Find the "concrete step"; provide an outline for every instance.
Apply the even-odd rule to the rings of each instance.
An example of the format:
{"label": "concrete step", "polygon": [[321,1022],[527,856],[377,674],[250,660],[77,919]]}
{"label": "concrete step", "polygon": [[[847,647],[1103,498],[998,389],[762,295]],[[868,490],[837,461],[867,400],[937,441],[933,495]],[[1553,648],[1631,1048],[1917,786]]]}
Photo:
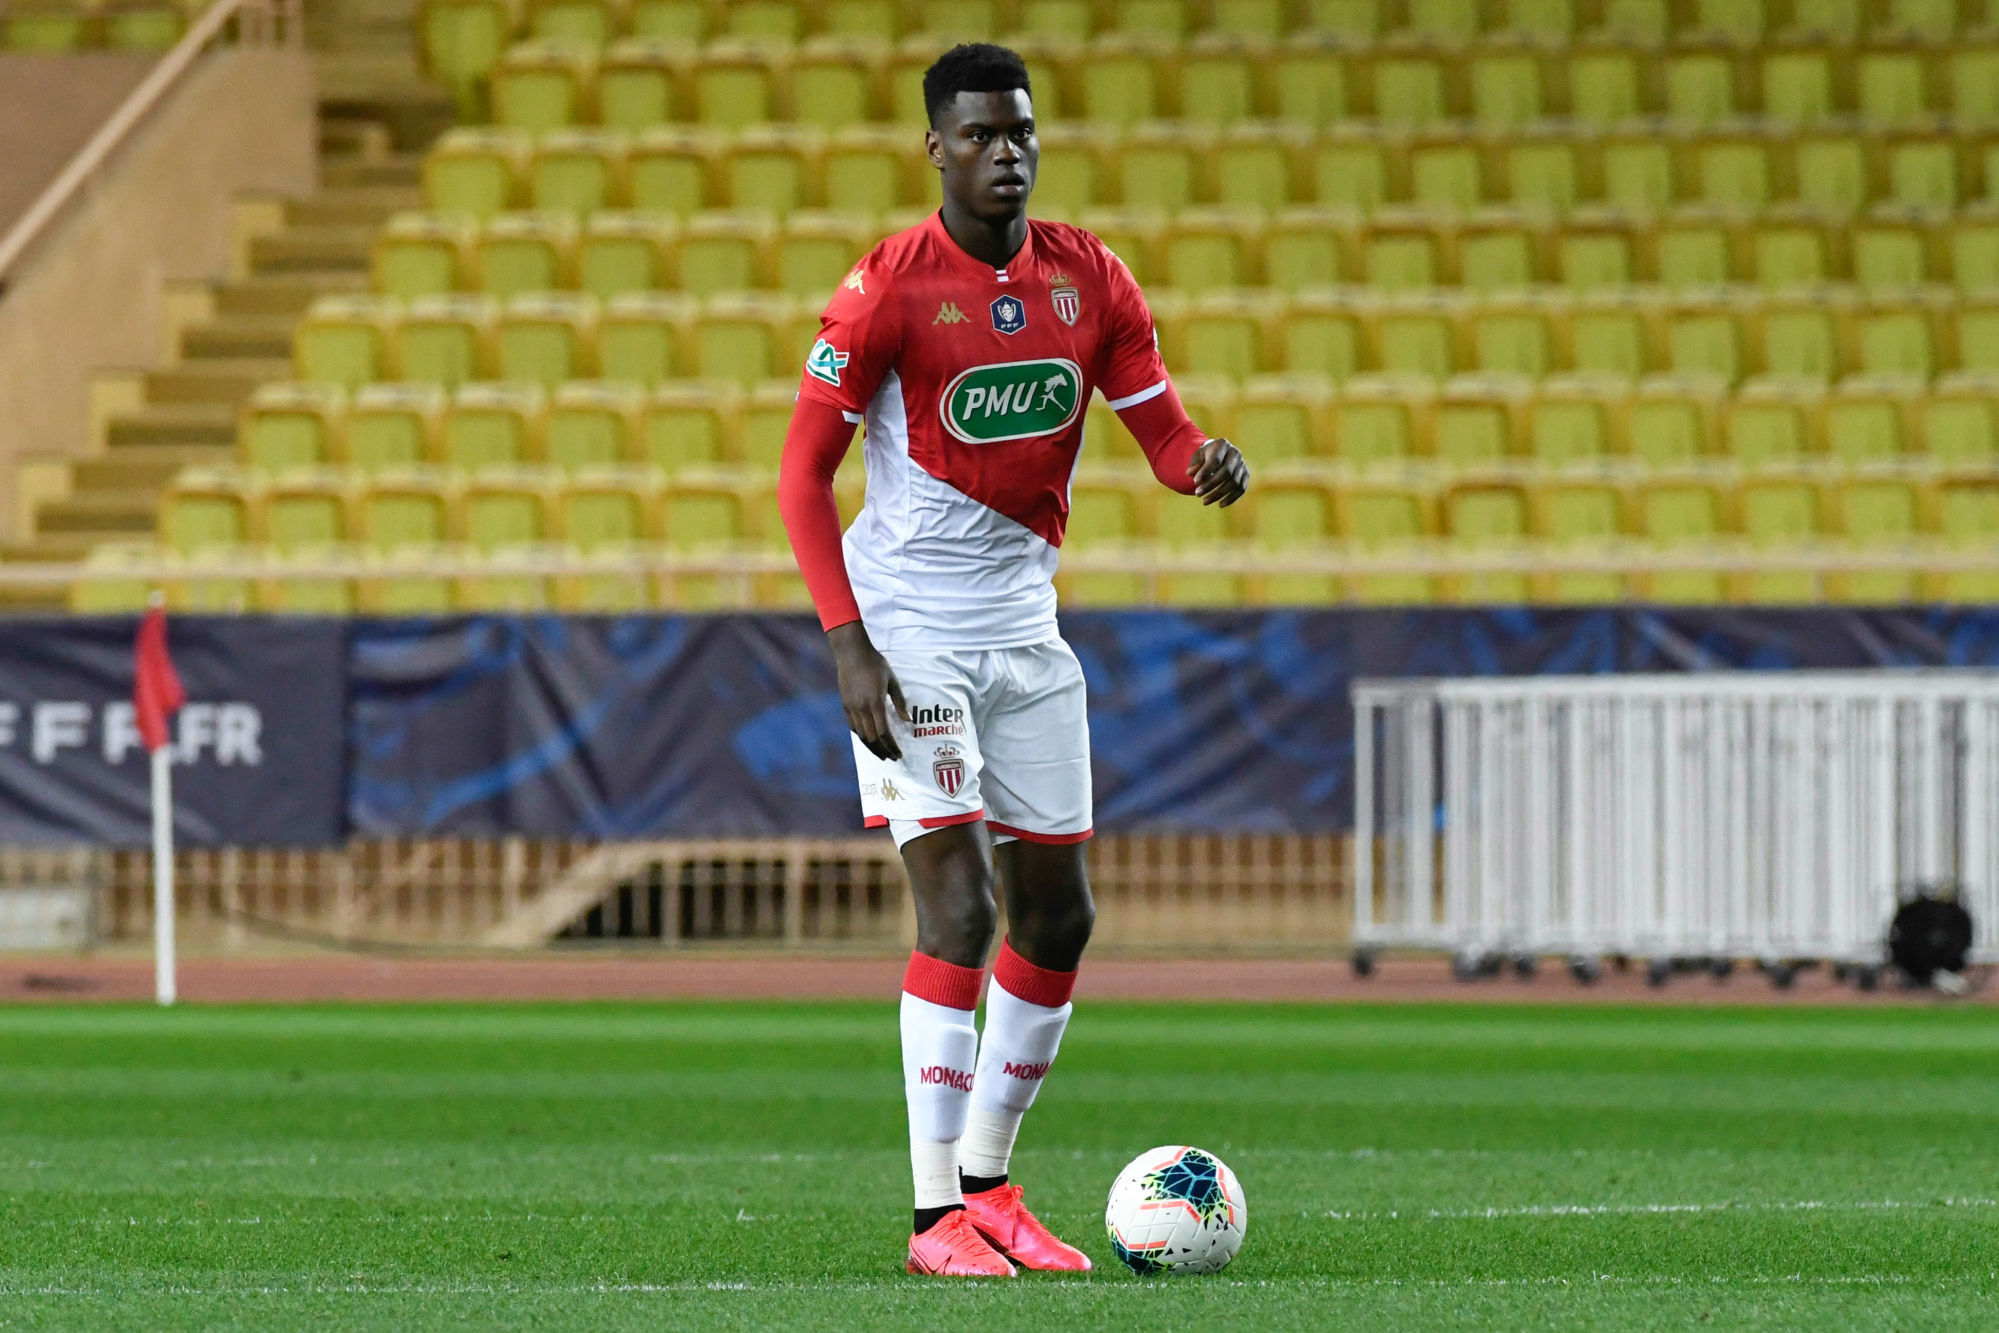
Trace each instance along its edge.
{"label": "concrete step", "polygon": [[378,229],[396,212],[423,209],[422,189],[412,186],[347,186],[325,189],[313,197],[287,204],[287,223],[294,228],[316,230],[363,227]]}
{"label": "concrete step", "polygon": [[219,445],[131,445],[88,457],[71,465],[76,494],[113,490],[164,489],[182,468],[227,466],[239,461],[234,443]]}
{"label": "concrete step", "polygon": [[380,228],[368,226],[295,227],[268,236],[258,237],[251,241],[250,255],[252,270],[257,275],[297,272],[353,271],[367,268],[372,244]]}
{"label": "concrete step", "polygon": [[370,161],[382,160],[393,153],[391,129],[380,122],[363,117],[331,116],[322,114],[319,125],[319,152],[322,163],[330,159],[353,158]]}
{"label": "concrete step", "polygon": [[[88,531],[42,534],[21,543],[11,544],[5,549],[4,557],[8,562],[48,563],[74,563],[87,557],[91,549],[101,541],[135,541],[133,534],[121,533],[95,534]],[[145,539],[142,533],[138,540]]]}
{"label": "concrete step", "polygon": [[0,610],[11,613],[68,611],[68,590],[62,586],[46,585],[19,586],[0,584]]}
{"label": "concrete step", "polygon": [[45,502],[37,509],[36,528],[38,535],[81,537],[88,536],[104,540],[134,539],[151,535],[155,530],[159,492],[152,488],[83,491],[62,499]]}
{"label": "concrete step", "polygon": [[321,295],[367,292],[371,283],[365,271],[338,270],[262,275],[227,283],[216,289],[216,313],[220,316],[299,316]]}
{"label": "concrete step", "polygon": [[229,315],[187,328],[181,336],[182,353],[185,358],[289,358],[296,318],[289,315]]}
{"label": "concrete step", "polygon": [[107,444],[112,453],[133,448],[177,447],[206,448],[231,446],[235,440],[237,412],[232,405],[198,404],[154,405],[140,411],[115,415],[107,422]]}
{"label": "concrete step", "polygon": [[240,404],[261,384],[291,379],[292,367],[289,359],[253,358],[208,358],[150,372],[146,376],[147,402],[155,404]]}
{"label": "concrete step", "polygon": [[323,189],[378,186],[415,188],[421,185],[422,152],[403,152],[381,161],[365,161],[359,160],[322,162],[321,181]]}

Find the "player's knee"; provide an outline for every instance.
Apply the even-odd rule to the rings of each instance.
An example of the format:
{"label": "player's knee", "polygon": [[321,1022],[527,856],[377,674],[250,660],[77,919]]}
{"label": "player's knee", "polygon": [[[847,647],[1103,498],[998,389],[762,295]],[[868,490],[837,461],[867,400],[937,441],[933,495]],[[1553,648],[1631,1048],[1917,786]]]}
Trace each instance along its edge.
{"label": "player's knee", "polygon": [[989,882],[962,884],[938,902],[919,927],[919,951],[965,966],[983,966],[997,925],[997,911]]}

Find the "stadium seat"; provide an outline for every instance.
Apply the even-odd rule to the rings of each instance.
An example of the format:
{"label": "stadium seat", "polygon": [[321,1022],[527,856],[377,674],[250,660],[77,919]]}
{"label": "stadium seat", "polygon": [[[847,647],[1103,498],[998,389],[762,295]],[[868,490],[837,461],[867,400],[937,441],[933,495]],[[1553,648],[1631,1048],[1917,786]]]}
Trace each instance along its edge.
{"label": "stadium seat", "polygon": [[460,493],[460,519],[464,541],[485,555],[508,548],[518,548],[545,541],[550,534],[553,493],[548,473],[532,468],[491,468],[465,479]]}
{"label": "stadium seat", "polygon": [[671,213],[683,219],[720,201],[719,191],[711,183],[715,162],[721,153],[722,138],[712,132],[671,126],[662,126],[644,130],[632,143],[629,161],[629,184],[632,207],[642,211]]}
{"label": "stadium seat", "polygon": [[1369,299],[1359,307],[1368,341],[1370,365],[1386,375],[1442,381],[1459,370],[1458,326],[1465,303],[1451,295],[1433,292],[1407,292]]}
{"label": "stadium seat", "polygon": [[[486,81],[498,63],[508,41],[512,20],[508,6],[499,0],[422,0],[416,15],[420,56],[424,66],[450,90],[462,115],[473,116],[481,109]],[[5,44],[12,48],[16,41],[10,31]]]}
{"label": "stadium seat", "polygon": [[338,468],[295,468],[272,476],[263,489],[260,539],[281,554],[293,554],[336,546],[345,540],[356,491],[349,472]]}
{"label": "stadium seat", "polygon": [[1550,240],[1546,227],[1532,215],[1507,209],[1489,209],[1461,221],[1456,231],[1455,244],[1459,285],[1477,292],[1515,291],[1535,285],[1543,277]]}
{"label": "stadium seat", "polygon": [[[462,608],[454,593],[452,581],[431,572],[441,560],[464,557],[464,551],[445,542],[396,541],[386,549],[370,549],[364,574],[356,582],[355,600],[358,607],[366,613],[388,615],[443,615]],[[385,510],[407,518],[419,512],[420,502],[412,495],[406,504],[388,504]]]}
{"label": "stadium seat", "polygon": [[1719,49],[1692,49],[1668,55],[1665,62],[1665,109],[1668,118],[1677,124],[1704,126],[1717,124],[1736,116],[1743,107],[1738,91],[1735,52],[1724,47]]}
{"label": "stadium seat", "polygon": [[1653,304],[1634,291],[1613,289],[1586,293],[1576,300],[1567,316],[1570,333],[1570,366],[1577,372],[1633,380],[1647,373],[1658,361],[1653,349],[1656,312]]}
{"label": "stadium seat", "polygon": [[397,372],[403,380],[440,384],[449,390],[468,380],[481,378],[493,363],[492,337],[499,304],[487,296],[435,296],[418,298],[406,305],[397,335]]}
{"label": "stadium seat", "polygon": [[1259,110],[1257,94],[1258,71],[1267,66],[1272,54],[1268,40],[1220,32],[1201,35],[1186,46],[1181,57],[1177,87],[1180,118],[1224,127],[1254,118]]}
{"label": "stadium seat", "polygon": [[892,41],[902,35],[902,15],[896,0],[825,0],[821,16],[824,31],[832,35],[870,37]]}
{"label": "stadium seat", "polygon": [[1833,60],[1826,50],[1791,47],[1768,51],[1761,59],[1762,108],[1765,118],[1777,123],[1796,125],[1821,124],[1835,117]]}
{"label": "stadium seat", "polygon": [[1202,163],[1213,156],[1216,137],[1212,128],[1174,121],[1140,121],[1128,127],[1115,160],[1121,199],[1126,208],[1176,210],[1187,208],[1203,191]]}
{"label": "stadium seat", "polygon": [[1468,375],[1455,377],[1444,384],[1434,404],[1432,421],[1433,455],[1438,463],[1454,471],[1489,470],[1506,464],[1514,453],[1516,441],[1524,439],[1527,410],[1532,398],[1531,384],[1515,377]]}
{"label": "stadium seat", "polygon": [[1142,287],[1155,285],[1161,266],[1157,256],[1165,226],[1165,215],[1155,210],[1143,210],[1099,208],[1087,210],[1076,219],[1078,223],[1098,236],[1125,264]]}
{"label": "stadium seat", "polygon": [[602,300],[629,293],[665,288],[675,277],[678,227],[671,215],[633,212],[597,212],[588,216],[577,244],[576,269],[579,288]]}
{"label": "stadium seat", "polygon": [[1362,227],[1360,274],[1370,286],[1385,292],[1409,292],[1442,285],[1445,275],[1445,255],[1439,227],[1431,216],[1418,212],[1383,208]]}
{"label": "stadium seat", "polygon": [[1821,438],[1825,388],[1814,380],[1753,379],[1743,384],[1725,411],[1721,438],[1729,455],[1748,468],[1798,464],[1813,452],[1814,442]]}
{"label": "stadium seat", "polygon": [[[1333,491],[1314,473],[1281,467],[1259,476],[1251,509],[1253,538],[1263,554],[1276,557],[1309,557],[1330,551],[1337,529]],[[1342,599],[1341,583],[1336,575],[1298,572],[1267,574],[1251,580],[1254,599],[1261,604],[1303,606],[1334,604]]]}
{"label": "stadium seat", "polygon": [[1257,373],[1272,362],[1275,322],[1282,305],[1268,293],[1246,290],[1218,290],[1198,296],[1183,308],[1160,292],[1154,302],[1154,314],[1164,344],[1170,348],[1174,365],[1190,373],[1242,379]]}
{"label": "stadium seat", "polygon": [[[1736,493],[1740,529],[1752,549],[1771,551],[1800,548],[1818,539],[1821,533],[1819,488],[1815,482],[1802,476],[1745,480]],[[1752,603],[1809,605],[1819,601],[1818,579],[1811,570],[1766,570],[1737,573],[1728,580],[1731,599]]]}
{"label": "stadium seat", "polygon": [[1863,304],[1853,315],[1853,335],[1856,352],[1851,362],[1858,372],[1874,375],[1907,375],[1927,380],[1933,376],[1939,364],[1936,348],[1937,305],[1928,300],[1892,297]]}
{"label": "stadium seat", "polygon": [[1856,466],[1899,461],[1912,449],[1918,405],[1928,389],[1921,381],[1898,378],[1852,377],[1838,385],[1823,407],[1824,453],[1843,465]]}
{"label": "stadium seat", "polygon": [[1867,290],[1893,292],[1918,287],[1930,281],[1934,229],[1923,215],[1882,206],[1874,210],[1865,221],[1855,223],[1851,232],[1851,262],[1855,285]]}
{"label": "stadium seat", "polygon": [[[834,132],[828,139],[824,159],[824,198],[828,209],[851,213],[875,213],[886,207],[914,202],[910,181],[921,150],[922,138],[896,126],[853,125]],[[1041,127],[1044,149],[1041,175],[1036,188],[1036,203],[1071,209],[1082,206],[1068,199],[1058,187],[1051,191],[1059,177],[1050,174],[1060,154],[1062,126]]]}
{"label": "stadium seat", "polygon": [[1281,316],[1282,369],[1290,373],[1323,376],[1342,383],[1360,371],[1363,345],[1361,323],[1352,297],[1339,288],[1316,288],[1295,293]]}
{"label": "stadium seat", "polygon": [[466,215],[480,220],[524,202],[521,194],[533,140],[518,130],[494,128],[458,128],[446,132],[426,156],[423,165],[423,186],[426,206],[435,213]]}
{"label": "stadium seat", "polygon": [[421,466],[435,455],[448,396],[444,387],[435,383],[385,383],[366,386],[354,396],[347,416],[342,462],[364,476]]}
{"label": "stadium seat", "polygon": [[[1071,553],[1084,557],[1105,552],[1136,556],[1155,535],[1154,521],[1159,503],[1158,487],[1148,471],[1127,467],[1080,467],[1070,485],[1070,505],[1063,545],[1065,566]],[[1060,570],[1061,594],[1085,605],[1135,604],[1147,601],[1149,592],[1145,575],[1133,572],[1097,571],[1082,573]]]}
{"label": "stadium seat", "polygon": [[528,169],[529,196],[535,210],[572,213],[583,216],[621,205],[627,195],[627,138],[620,132],[586,129],[567,129],[548,132],[538,138]]}
{"label": "stadium seat", "polygon": [[1670,470],[1697,464],[1719,453],[1719,420],[1726,397],[1726,386],[1713,378],[1697,377],[1652,376],[1638,382],[1628,408],[1624,435],[1629,453],[1641,463],[1655,469]]}
{"label": "stadium seat", "polygon": [[388,368],[401,306],[394,301],[364,296],[337,295],[317,298],[301,321],[293,337],[293,371],[301,381],[350,389],[388,377]]}
{"label": "stadium seat", "polygon": [[347,389],[336,383],[281,383],[260,386],[243,406],[239,424],[239,450],[243,464],[272,473],[327,464],[341,454],[348,403]]}
{"label": "stadium seat", "polygon": [[1619,381],[1580,376],[1555,376],[1536,383],[1533,401],[1526,406],[1525,449],[1544,469],[1599,464],[1610,457],[1618,446],[1618,421],[1625,413],[1626,386]]}
{"label": "stadium seat", "polygon": [[189,467],[178,471],[160,501],[159,534],[163,543],[183,556],[202,550],[233,549],[252,541],[260,527],[258,509],[262,498],[262,474],[231,468]]}
{"label": "stadium seat", "polygon": [[[1378,557],[1418,553],[1437,532],[1435,495],[1420,485],[1385,482],[1345,482],[1335,490],[1335,514],[1340,535],[1360,555]],[[1392,572],[1352,573],[1345,578],[1347,600],[1364,604],[1426,604],[1436,600],[1435,580],[1427,574]]]}
{"label": "stadium seat", "polygon": [[804,359],[793,356],[798,310],[790,297],[769,293],[736,293],[708,298],[695,319],[692,332],[692,367],[696,375],[707,379],[730,380],[746,386],[768,378],[789,376]]}
{"label": "stadium seat", "polygon": [[1382,205],[1389,196],[1389,152],[1379,135],[1351,128],[1344,132],[1329,131],[1321,134],[1308,152],[1310,184],[1314,200],[1321,205],[1368,214]]}
{"label": "stadium seat", "polygon": [[747,468],[773,476],[777,473],[782,456],[785,438],[797,398],[797,385],[792,379],[766,379],[748,388],[740,403],[738,424],[739,436],[739,459]]}
{"label": "stadium seat", "polygon": [[888,57],[886,39],[833,35],[811,39],[799,49],[791,65],[790,102],[794,119],[801,124],[831,131],[876,120]]}
{"label": "stadium seat", "polygon": [[740,129],[773,121],[777,111],[777,91],[787,63],[777,58],[771,48],[738,39],[720,39],[701,47],[690,74],[693,119],[703,125]]}
{"label": "stadium seat", "polygon": [[1265,283],[1275,290],[1290,292],[1337,283],[1345,275],[1340,232],[1346,220],[1331,211],[1307,205],[1283,209],[1273,216],[1264,232],[1263,269]]}
{"label": "stadium seat", "polygon": [[1513,374],[1537,380],[1553,372],[1560,356],[1557,329],[1568,320],[1565,304],[1542,294],[1515,294],[1481,300],[1466,313],[1470,367],[1484,373]]}
{"label": "stadium seat", "polygon": [[1863,120],[1877,124],[1911,123],[1923,119],[1929,112],[1923,56],[1918,50],[1892,44],[1859,53],[1856,76],[1859,113]]}
{"label": "stadium seat", "polygon": [[889,121],[906,126],[920,126],[928,123],[922,91],[923,74],[950,44],[935,33],[913,32],[899,41],[890,56],[886,75],[889,101]]}
{"label": "stadium seat", "polygon": [[1348,101],[1344,52],[1333,33],[1307,31],[1287,36],[1272,58],[1268,75],[1271,88],[1271,111],[1281,120],[1313,127],[1332,126],[1346,116]]}
{"label": "stadium seat", "polygon": [[733,382],[680,380],[659,385],[645,404],[638,454],[640,462],[671,472],[739,462],[741,391]]}
{"label": "stadium seat", "polygon": [[534,0],[529,6],[529,31],[537,38],[575,43],[594,49],[602,49],[614,35],[619,19],[608,0]]}
{"label": "stadium seat", "polygon": [[647,396],[642,386],[623,381],[575,380],[556,387],[546,418],[542,455],[550,465],[572,475],[589,469],[622,466],[637,456],[640,422]]}
{"label": "stadium seat", "polygon": [[1387,26],[1387,0],[1308,0],[1305,10],[1308,28],[1351,41],[1371,42],[1382,34]]}
{"label": "stadium seat", "polygon": [[[1443,526],[1451,544],[1466,554],[1510,554],[1523,549],[1529,531],[1528,500],[1523,488],[1509,483],[1484,482],[1454,484],[1442,497]],[[1444,580],[1449,599],[1462,603],[1521,604],[1530,601],[1530,579],[1525,573],[1497,570],[1465,570]]]}
{"label": "stadium seat", "polygon": [[1092,43],[1077,72],[1082,116],[1089,121],[1124,126],[1159,117],[1167,112],[1161,95],[1162,65],[1168,64],[1173,48],[1151,36],[1113,33]]}
{"label": "stadium seat", "polygon": [[1256,258],[1263,240],[1263,218],[1258,210],[1224,206],[1183,209],[1175,216],[1162,242],[1165,278],[1172,287],[1193,293],[1239,288],[1252,285],[1256,277]]}
{"label": "stadium seat", "polygon": [[1382,54],[1373,59],[1373,117],[1385,126],[1419,129],[1440,123],[1449,116],[1446,61],[1443,56],[1412,49],[1406,53]]}
{"label": "stadium seat", "polygon": [[492,76],[492,97],[495,121],[504,126],[542,132],[587,121],[590,92],[595,79],[597,51],[587,43],[558,40],[531,40],[509,47]]}
{"label": "stadium seat", "polygon": [[1521,131],[1506,144],[1503,155],[1506,195],[1516,207],[1560,216],[1572,212],[1580,201],[1582,176],[1578,140],[1571,136],[1537,135],[1529,129]]}
{"label": "stadium seat", "polygon": [[503,308],[495,329],[495,365],[502,380],[534,383],[550,391],[563,382],[588,376],[594,369],[599,308],[594,296],[561,292],[532,292],[512,297]]}
{"label": "stadium seat", "polygon": [[462,285],[478,233],[477,221],[469,217],[448,214],[398,213],[390,219],[372,249],[373,286],[386,295],[404,300],[450,293]]}
{"label": "stadium seat", "polygon": [[667,38],[637,37],[612,43],[605,52],[597,77],[598,121],[608,129],[635,134],[675,119],[674,87],[683,80],[689,59],[688,48]]}
{"label": "stadium seat", "polygon": [[[1638,489],[1635,506],[1637,531],[1649,542],[1667,551],[1693,552],[1720,547],[1728,530],[1722,494],[1715,484],[1691,478],[1671,478],[1643,483]],[[1666,603],[1714,604],[1723,601],[1723,578],[1711,569],[1652,569],[1639,577],[1635,591],[1645,600]]]}
{"label": "stadium seat", "polygon": [[1962,372],[1941,377],[1918,406],[1921,421],[1916,434],[1931,462],[1943,469],[1975,471],[1999,466],[1999,382],[1985,375]]}
{"label": "stadium seat", "polygon": [[1687,295],[1680,298],[1663,315],[1662,328],[1666,367],[1673,374],[1696,376],[1707,375],[1732,384],[1743,379],[1746,357],[1741,338],[1741,303],[1728,296]]}
{"label": "stadium seat", "polygon": [[576,255],[578,228],[575,218],[568,213],[524,212],[498,214],[487,220],[475,246],[478,290],[501,298],[568,287]]}
{"label": "stadium seat", "polygon": [[612,298],[605,306],[598,330],[598,373],[601,378],[652,386],[692,372],[691,329],[696,302],[681,294],[629,293]]}
{"label": "stadium seat", "polygon": [[703,296],[767,287],[777,230],[768,214],[760,211],[712,211],[692,215],[683,228],[680,247],[680,287],[688,293]]}
{"label": "stadium seat", "polygon": [[1329,436],[1340,462],[1360,467],[1403,463],[1431,452],[1434,387],[1425,381],[1371,375],[1353,377],[1344,383],[1331,407]]}
{"label": "stadium seat", "polygon": [[[1617,485],[1604,481],[1582,480],[1540,480],[1527,494],[1531,535],[1564,555],[1610,554],[1620,549],[1625,525],[1623,494]],[[1529,589],[1536,600],[1566,604],[1604,604],[1626,600],[1630,594],[1626,579],[1620,571],[1572,570],[1545,570],[1529,577]]]}
{"label": "stadium seat", "polygon": [[1577,46],[1568,62],[1571,115],[1582,124],[1603,126],[1623,123],[1637,118],[1645,109],[1641,95],[1641,52],[1614,38]]}
{"label": "stadium seat", "polygon": [[1420,207],[1441,212],[1468,212],[1481,206],[1484,201],[1483,165],[1480,144],[1444,137],[1433,143],[1418,143],[1409,151],[1411,202]]}
{"label": "stadium seat", "polygon": [[797,42],[802,35],[803,17],[798,6],[786,0],[734,0],[723,9],[724,30],[731,36],[763,44],[787,46]]}
{"label": "stadium seat", "polygon": [[1226,205],[1254,207],[1271,214],[1290,206],[1296,196],[1300,165],[1312,140],[1301,127],[1280,123],[1247,123],[1234,125],[1224,130],[1216,151],[1213,170],[1215,197]]}
{"label": "stadium seat", "polygon": [[[687,470],[673,477],[662,499],[662,535],[669,546],[683,554],[713,558],[747,549],[752,543],[751,513],[754,507],[752,491],[738,474],[718,471],[706,473]],[[672,605],[694,609],[739,604],[748,600],[747,580],[719,574],[680,573],[663,576],[660,588]]]}
{"label": "stadium seat", "polygon": [[878,228],[869,215],[812,210],[797,212],[786,218],[776,244],[776,274],[778,289],[811,304],[823,303],[879,238]]}
{"label": "stadium seat", "polygon": [[740,130],[730,138],[719,161],[725,194],[731,208],[739,210],[762,210],[778,217],[803,207],[818,194],[825,147],[825,134],[813,126],[767,125]]}
{"label": "stadium seat", "polygon": [[1256,457],[1281,464],[1313,457],[1320,452],[1320,440],[1329,438],[1329,415],[1335,387],[1327,377],[1277,374],[1252,376],[1244,380],[1235,407],[1235,427],[1243,440],[1252,442]]}
{"label": "stadium seat", "polygon": [[1539,53],[1528,47],[1494,46],[1472,55],[1469,68],[1472,120],[1484,128],[1509,129],[1537,122],[1545,116],[1542,63]]}
{"label": "stadium seat", "polygon": [[[1990,552],[1999,539],[1999,485],[1988,478],[1949,478],[1939,487],[1936,505],[1937,532],[1946,549]],[[1988,603],[1999,599],[1999,571],[1986,561],[1983,568],[1940,571],[1925,579],[1927,594],[1934,600],[1963,603]]]}
{"label": "stadium seat", "polygon": [[260,611],[277,614],[346,616],[359,609],[353,578],[329,577],[308,573],[308,569],[339,559],[359,559],[360,549],[341,544],[322,547],[306,547],[290,552],[266,547],[265,571],[255,587],[255,607]]}
{"label": "stadium seat", "polygon": [[538,458],[546,408],[546,395],[539,385],[523,383],[479,382],[461,384],[454,392],[441,429],[439,458],[447,465],[471,474],[489,468],[523,465]]}
{"label": "stadium seat", "polygon": [[1801,205],[1836,217],[1860,211],[1870,200],[1869,162],[1866,144],[1858,137],[1847,132],[1835,131],[1802,136],[1795,145],[1796,197]]}
{"label": "stadium seat", "polygon": [[[1829,527],[1850,547],[1864,552],[1892,548],[1915,549],[1928,525],[1922,489],[1905,479],[1857,477],[1843,480],[1830,488],[1828,497]],[[1876,605],[1905,604],[1918,600],[1920,580],[1914,570],[1849,570],[1833,572],[1827,579],[1827,593],[1836,601]]]}
{"label": "stadium seat", "polygon": [[1765,299],[1753,312],[1745,312],[1745,322],[1755,330],[1756,358],[1762,374],[1811,378],[1829,382],[1839,376],[1843,368],[1843,330],[1851,303],[1829,291],[1818,291]]}

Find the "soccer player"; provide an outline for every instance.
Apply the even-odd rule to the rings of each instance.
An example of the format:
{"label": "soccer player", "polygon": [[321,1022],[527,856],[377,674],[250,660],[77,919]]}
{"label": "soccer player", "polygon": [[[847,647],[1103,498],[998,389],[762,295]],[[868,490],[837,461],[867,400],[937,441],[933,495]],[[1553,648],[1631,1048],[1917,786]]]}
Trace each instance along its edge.
{"label": "soccer player", "polygon": [[[1247,489],[1248,468],[1232,443],[1206,437],[1188,417],[1163,366],[1150,313],[1131,273],[1096,237],[1076,227],[1026,218],[1039,157],[1028,73],[1017,53],[979,43],[949,50],[924,75],[928,161],[941,172],[942,208],[919,226],[884,240],[852,270],[824,312],[785,443],[779,486],[780,511],[834,656],[868,825],[888,827],[901,850],[913,891],[918,934],[901,995],[901,1039],[916,1199],[909,1273],[1012,1277],[1016,1268],[1087,1271],[1089,1258],[1051,1234],[1027,1209],[1007,1173],[1017,1131],[1056,1055],[1094,914],[1083,854],[1093,824],[1084,675],[1058,631],[1052,583],[1089,396],[1100,386],[1166,486],[1207,504],[1232,505]],[[865,508],[842,540],[832,483],[856,425],[864,422]],[[982,1042],[973,1022],[996,922],[995,885],[1005,894],[1009,932],[995,963]]]}

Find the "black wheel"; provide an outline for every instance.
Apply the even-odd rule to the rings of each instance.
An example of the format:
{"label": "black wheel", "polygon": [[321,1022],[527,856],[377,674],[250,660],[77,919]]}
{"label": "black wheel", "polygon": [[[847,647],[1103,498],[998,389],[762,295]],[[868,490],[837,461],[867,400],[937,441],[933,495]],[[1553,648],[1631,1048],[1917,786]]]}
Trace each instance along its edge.
{"label": "black wheel", "polygon": [[1851,968],[1850,974],[1857,989],[1863,992],[1873,992],[1878,988],[1881,978],[1881,973],[1878,967],[1862,965]]}
{"label": "black wheel", "polygon": [[1781,990],[1788,990],[1796,980],[1799,968],[1787,962],[1772,963],[1766,971],[1774,988]]}
{"label": "black wheel", "polygon": [[1366,979],[1373,974],[1376,960],[1373,951],[1366,949],[1356,949],[1352,955],[1351,966],[1356,977]]}
{"label": "black wheel", "polygon": [[1731,958],[1716,958],[1708,961],[1707,968],[1710,977],[1716,981],[1724,981],[1732,975],[1735,967],[1735,960]]}
{"label": "black wheel", "polygon": [[1646,969],[1646,985],[1656,988],[1663,987],[1672,976],[1674,971],[1672,959],[1653,959],[1648,962]]}
{"label": "black wheel", "polygon": [[1856,975],[1857,970],[1841,960],[1832,965],[1832,976],[1835,983],[1843,984]]}
{"label": "black wheel", "polygon": [[1517,977],[1522,980],[1532,980],[1537,973],[1539,960],[1535,956],[1522,954],[1515,957],[1513,961],[1513,968]]}
{"label": "black wheel", "polygon": [[1613,969],[1621,973],[1627,972],[1631,969],[1632,959],[1630,955],[1620,953],[1609,956]]}
{"label": "black wheel", "polygon": [[1468,953],[1460,953],[1453,956],[1452,963],[1452,972],[1454,979],[1464,983],[1478,979],[1481,975],[1481,960],[1475,955]]}
{"label": "black wheel", "polygon": [[1601,974],[1601,965],[1597,959],[1578,955],[1571,958],[1568,964],[1570,973],[1576,984],[1589,985],[1597,981]]}

